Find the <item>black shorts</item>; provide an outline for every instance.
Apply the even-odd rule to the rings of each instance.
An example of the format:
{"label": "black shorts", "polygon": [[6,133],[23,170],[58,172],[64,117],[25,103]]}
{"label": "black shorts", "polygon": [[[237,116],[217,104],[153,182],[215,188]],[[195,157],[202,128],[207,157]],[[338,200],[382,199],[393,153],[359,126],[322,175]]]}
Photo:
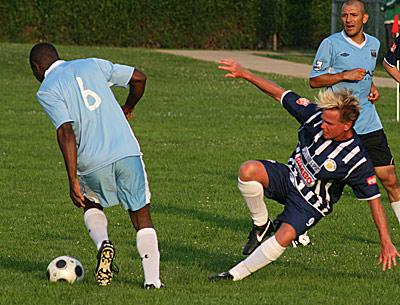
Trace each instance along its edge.
{"label": "black shorts", "polygon": [[277,221],[280,223],[284,222],[290,224],[296,230],[297,236],[301,235],[315,225],[323,216],[307,202],[293,185],[290,179],[290,170],[286,165],[270,160],[258,160],[264,165],[269,177],[269,186],[264,189],[264,195],[268,198],[272,199],[284,205],[285,207],[283,212],[277,216]]}
{"label": "black shorts", "polygon": [[372,162],[374,167],[394,165],[394,160],[389,147],[386,136],[382,128],[381,129],[370,133],[359,135],[363,145],[367,151],[369,157]]}

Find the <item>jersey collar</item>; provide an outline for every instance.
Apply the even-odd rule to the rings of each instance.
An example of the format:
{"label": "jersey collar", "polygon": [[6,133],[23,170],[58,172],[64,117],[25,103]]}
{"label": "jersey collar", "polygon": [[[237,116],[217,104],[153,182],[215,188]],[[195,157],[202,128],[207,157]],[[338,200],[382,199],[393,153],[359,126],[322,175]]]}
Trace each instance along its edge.
{"label": "jersey collar", "polygon": [[343,29],[341,33],[343,37],[347,42],[348,42],[354,46],[360,49],[364,47],[367,41],[367,37],[363,31],[363,33],[365,40],[360,44],[359,44],[355,42],[349,37],[347,35]]}
{"label": "jersey collar", "polygon": [[55,61],[45,72],[44,75],[45,79],[47,75],[54,69],[61,64],[65,62],[64,60],[59,60]]}

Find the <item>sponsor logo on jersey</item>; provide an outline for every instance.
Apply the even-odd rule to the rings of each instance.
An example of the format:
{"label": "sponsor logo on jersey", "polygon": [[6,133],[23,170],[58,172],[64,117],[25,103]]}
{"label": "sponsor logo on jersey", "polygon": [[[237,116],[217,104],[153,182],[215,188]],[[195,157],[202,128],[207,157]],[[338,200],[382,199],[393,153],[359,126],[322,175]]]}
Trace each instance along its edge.
{"label": "sponsor logo on jersey", "polygon": [[297,154],[295,157],[295,163],[298,170],[305,184],[309,187],[313,186],[315,183],[315,179],[312,175],[306,168],[303,164],[302,158],[300,154]]}
{"label": "sponsor logo on jersey", "polygon": [[336,162],[332,159],[328,159],[324,162],[324,166],[326,170],[330,172],[334,172],[335,171],[337,167]]}
{"label": "sponsor logo on jersey", "polygon": [[296,100],[296,104],[306,107],[307,106],[311,103],[310,102],[308,99],[304,98],[300,98]]}
{"label": "sponsor logo on jersey", "polygon": [[371,52],[371,56],[375,58],[377,57],[377,51],[374,49],[372,49]]}
{"label": "sponsor logo on jersey", "polygon": [[347,57],[351,55],[345,52],[343,53],[341,53],[340,56]]}
{"label": "sponsor logo on jersey", "polygon": [[317,60],[314,65],[313,67],[314,71],[320,71],[322,68],[323,62],[319,60]]}
{"label": "sponsor logo on jersey", "polygon": [[394,41],[391,47],[390,46],[390,51],[393,53],[395,53],[397,46],[395,42]]}
{"label": "sponsor logo on jersey", "polygon": [[309,227],[315,222],[315,218],[313,217],[311,218],[307,221],[306,226]]}
{"label": "sponsor logo on jersey", "polygon": [[377,183],[376,176],[374,175],[367,178],[367,183],[369,186],[372,185],[376,185]]}

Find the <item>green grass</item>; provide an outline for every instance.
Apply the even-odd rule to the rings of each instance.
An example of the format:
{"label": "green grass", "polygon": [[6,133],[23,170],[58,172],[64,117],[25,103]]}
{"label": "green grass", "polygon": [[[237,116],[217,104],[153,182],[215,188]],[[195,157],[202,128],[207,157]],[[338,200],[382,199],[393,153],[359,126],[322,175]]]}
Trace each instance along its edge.
{"label": "green grass", "polygon": [[[226,270],[242,259],[241,250],[251,226],[249,217],[236,186],[237,172],[241,163],[248,159],[275,159],[285,163],[295,145],[298,124],[277,104],[244,81],[225,79],[215,64],[162,54],[150,50],[59,46],[61,56],[66,59],[94,56],[136,66],[148,75],[148,85],[145,95],[137,108],[132,126],[141,144],[152,191],[153,217],[158,232],[161,254],[161,275],[168,288],[161,291],[144,291],[141,264],[135,248],[135,234],[126,213],[119,206],[107,210],[110,235],[117,247],[117,263],[121,270],[110,287],[98,288],[93,277],[96,251],[84,228],[82,213],[69,200],[66,175],[53,128],[34,97],[38,84],[32,76],[28,62],[29,45],[1,43],[0,48],[0,91],[2,95],[0,106],[0,191],[1,195],[0,250],[1,304],[277,304],[397,304],[399,269],[383,273],[375,266],[380,247],[367,204],[355,199],[348,188],[332,215],[323,220],[309,233],[314,246],[295,249],[289,248],[279,260],[239,283],[207,283],[207,276]],[[45,274],[47,265],[55,256],[71,255],[80,259],[86,269],[85,281],[73,285],[48,283]],[[394,118],[394,90],[382,89],[378,108],[395,157],[400,150],[398,126]],[[317,93],[309,89],[306,80],[280,76],[268,76],[283,86],[311,98]],[[399,227],[390,211],[388,216],[394,241],[399,245]],[[279,204],[269,201],[268,206],[271,216],[277,215],[283,208]],[[124,100],[127,91],[121,89],[115,92],[120,101]]]}
{"label": "green grass", "polygon": [[[267,53],[255,53],[254,55],[275,59],[288,61],[298,63],[306,64],[312,66],[315,54],[316,53],[310,53],[306,52],[302,53],[294,53],[271,52]],[[378,60],[377,63],[374,73],[375,78],[376,77],[383,77],[390,78],[390,77],[385,70],[382,64],[382,60]]]}

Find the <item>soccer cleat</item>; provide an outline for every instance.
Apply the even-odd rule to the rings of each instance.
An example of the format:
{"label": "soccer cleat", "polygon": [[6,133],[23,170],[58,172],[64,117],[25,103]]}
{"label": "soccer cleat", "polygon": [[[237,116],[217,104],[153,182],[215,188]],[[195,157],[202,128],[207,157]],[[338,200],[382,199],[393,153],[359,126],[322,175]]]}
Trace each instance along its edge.
{"label": "soccer cleat", "polygon": [[274,226],[271,221],[271,220],[268,219],[267,223],[265,225],[261,226],[257,226],[253,224],[253,227],[249,234],[248,239],[248,241],[244,247],[242,252],[244,255],[248,255],[252,253],[258,246],[275,232]]}
{"label": "soccer cleat", "polygon": [[158,288],[155,284],[151,283],[152,284],[144,284],[144,289],[149,290],[157,289],[161,289],[165,288],[165,286],[162,282]]}
{"label": "soccer cleat", "polygon": [[118,269],[113,263],[115,256],[115,249],[112,242],[110,240],[106,240],[102,242],[102,244],[97,255],[97,264],[96,271],[95,275],[97,283],[101,286],[105,286],[110,285],[113,277],[113,272],[118,273]]}
{"label": "soccer cleat", "polygon": [[307,231],[301,235],[299,235],[296,239],[292,241],[292,247],[295,248],[301,245],[306,246],[310,244],[312,244],[311,243],[310,239],[308,235],[308,231]]}
{"label": "soccer cleat", "polygon": [[209,277],[208,276],[208,280],[211,282],[224,281],[233,281],[234,278],[233,275],[228,272],[223,272]]}

